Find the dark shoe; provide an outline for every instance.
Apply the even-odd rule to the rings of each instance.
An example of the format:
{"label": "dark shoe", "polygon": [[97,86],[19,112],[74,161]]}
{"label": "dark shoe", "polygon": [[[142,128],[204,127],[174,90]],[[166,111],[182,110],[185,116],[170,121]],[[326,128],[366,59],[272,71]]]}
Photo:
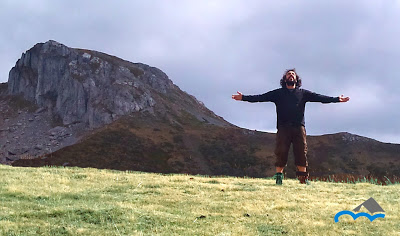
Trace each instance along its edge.
{"label": "dark shoe", "polygon": [[282,185],[283,175],[283,173],[276,173],[274,176],[274,177],[276,180],[276,185]]}
{"label": "dark shoe", "polygon": [[308,179],[309,175],[309,173],[307,172],[301,172],[297,171],[296,173],[297,177],[299,180],[301,184],[305,184],[310,185],[310,183]]}
{"label": "dark shoe", "polygon": [[310,185],[310,183],[307,177],[305,176],[298,176],[298,178],[301,184],[305,184]]}

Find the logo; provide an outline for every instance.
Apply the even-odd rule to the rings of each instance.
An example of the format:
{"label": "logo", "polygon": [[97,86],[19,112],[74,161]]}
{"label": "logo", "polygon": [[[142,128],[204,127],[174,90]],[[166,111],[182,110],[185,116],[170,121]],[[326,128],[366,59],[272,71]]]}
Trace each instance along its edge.
{"label": "logo", "polygon": [[361,212],[356,214],[351,211],[344,210],[337,213],[334,218],[335,223],[339,222],[339,217],[346,214],[351,216],[355,220],[360,217],[363,216],[368,218],[371,222],[376,219],[379,218],[384,218],[385,216],[386,215],[382,213],[376,214],[373,213],[380,212],[385,212],[379,204],[372,198],[372,197],[367,200],[352,210],[356,212],[360,211],[361,207],[363,206],[372,214],[364,213],[366,212]]}

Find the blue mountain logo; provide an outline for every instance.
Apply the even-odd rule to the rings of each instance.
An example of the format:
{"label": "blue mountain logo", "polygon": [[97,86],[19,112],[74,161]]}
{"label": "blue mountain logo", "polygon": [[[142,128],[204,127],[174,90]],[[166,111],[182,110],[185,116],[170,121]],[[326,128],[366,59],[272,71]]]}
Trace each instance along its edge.
{"label": "blue mountain logo", "polygon": [[[339,217],[346,214],[351,216],[355,220],[360,217],[363,216],[368,218],[371,222],[376,219],[379,218],[384,218],[385,216],[386,215],[382,213],[376,214],[373,213],[380,212],[385,212],[379,204],[372,198],[372,197],[367,200],[355,208],[353,211],[358,212],[361,208],[363,206],[372,214],[364,213],[366,212],[361,212],[356,214],[351,211],[344,210],[337,213],[334,218],[335,223],[339,222]],[[373,214],[375,215],[370,215]]]}

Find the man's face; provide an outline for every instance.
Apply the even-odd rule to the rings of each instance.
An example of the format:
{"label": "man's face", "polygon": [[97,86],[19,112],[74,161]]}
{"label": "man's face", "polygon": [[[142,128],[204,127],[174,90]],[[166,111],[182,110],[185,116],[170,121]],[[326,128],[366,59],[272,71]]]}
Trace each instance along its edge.
{"label": "man's face", "polygon": [[296,77],[297,77],[295,72],[293,71],[288,71],[286,74],[286,81],[290,81],[295,83],[297,81]]}

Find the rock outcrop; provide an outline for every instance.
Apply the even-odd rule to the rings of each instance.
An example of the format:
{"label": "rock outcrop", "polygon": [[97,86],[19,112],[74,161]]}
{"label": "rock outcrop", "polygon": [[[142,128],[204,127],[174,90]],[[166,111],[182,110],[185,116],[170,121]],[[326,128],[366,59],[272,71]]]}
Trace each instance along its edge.
{"label": "rock outcrop", "polygon": [[61,120],[63,125],[81,122],[85,123],[91,128],[110,123],[119,117],[128,113],[152,108],[156,103],[152,95],[152,90],[165,94],[175,86],[162,71],[142,64],[130,63],[108,55],[92,51],[69,48],[55,41],[50,41],[38,44],[23,54],[9,74],[8,95],[22,95],[25,99],[49,110],[53,115]]}
{"label": "rock outcrop", "polygon": [[123,116],[135,112],[147,112],[151,115],[156,116],[162,114],[173,120],[175,114],[183,110],[195,116],[198,120],[221,126],[231,126],[228,122],[217,116],[194,97],[180,90],[168,77],[165,73],[158,69],[141,63],[133,63],[100,52],[83,49],[74,49],[54,41],[49,41],[45,43],[39,43],[24,53],[10,72],[8,83],[0,84],[0,147],[0,163],[6,163],[22,158],[32,158],[53,152],[63,147],[74,144],[88,132],[111,123]]}

